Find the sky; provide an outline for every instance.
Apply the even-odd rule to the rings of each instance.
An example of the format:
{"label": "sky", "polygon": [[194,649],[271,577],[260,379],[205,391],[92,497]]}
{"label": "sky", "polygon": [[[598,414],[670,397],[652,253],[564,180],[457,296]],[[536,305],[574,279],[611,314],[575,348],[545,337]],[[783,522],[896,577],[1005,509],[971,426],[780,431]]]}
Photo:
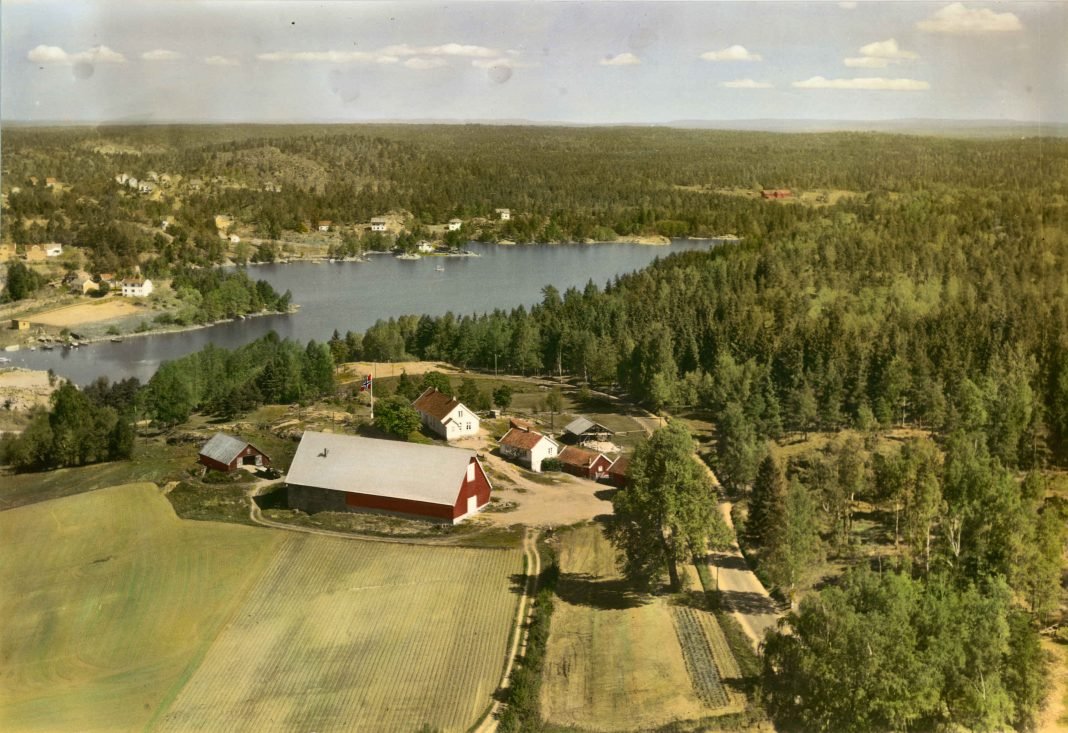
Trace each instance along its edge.
{"label": "sky", "polygon": [[1048,123],[1068,123],[1068,2],[851,2],[378,2],[294,0],[0,0],[0,118],[9,121],[88,122],[327,122],[387,120],[521,120],[593,124],[654,124],[685,120],[889,120],[893,119],[1012,120]]}

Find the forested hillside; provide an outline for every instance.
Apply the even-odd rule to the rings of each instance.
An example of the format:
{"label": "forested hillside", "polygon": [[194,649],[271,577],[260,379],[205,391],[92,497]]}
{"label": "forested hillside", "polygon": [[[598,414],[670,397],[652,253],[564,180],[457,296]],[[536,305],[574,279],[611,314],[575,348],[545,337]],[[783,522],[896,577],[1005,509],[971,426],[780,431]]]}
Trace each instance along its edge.
{"label": "forested hillside", "polygon": [[[771,204],[741,193],[782,186],[815,193],[818,204],[875,194],[973,197],[977,191],[1026,192],[1027,208],[1065,204],[1068,142],[1048,139],[970,141],[860,133],[795,135],[649,128],[609,129],[469,126],[367,125],[302,127],[239,126],[5,130],[3,157],[4,187],[11,216],[4,217],[4,237],[15,242],[57,241],[88,246],[102,258],[132,263],[139,252],[166,250],[166,262],[218,263],[226,256],[212,217],[225,212],[266,238],[275,239],[324,219],[344,228],[390,211],[408,212],[410,230],[460,216],[470,237],[484,240],[545,241],[605,240],[628,235],[705,236],[730,233],[749,238],[780,235],[822,217],[819,207]],[[115,182],[122,172],[144,180],[150,172],[170,179],[149,197]],[[164,237],[145,231],[167,215],[176,218]],[[489,222],[496,207],[511,208],[514,217],[508,222]],[[57,189],[44,185],[51,176],[62,183]]]}

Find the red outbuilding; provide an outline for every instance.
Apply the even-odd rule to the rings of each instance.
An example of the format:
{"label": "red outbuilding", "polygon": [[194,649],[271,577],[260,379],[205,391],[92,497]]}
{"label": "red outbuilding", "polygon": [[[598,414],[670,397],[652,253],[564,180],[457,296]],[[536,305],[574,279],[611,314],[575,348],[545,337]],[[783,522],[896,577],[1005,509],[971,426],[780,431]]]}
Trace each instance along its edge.
{"label": "red outbuilding", "polygon": [[791,198],[793,194],[789,189],[766,189],[761,191],[761,197],[764,199],[782,199]]}
{"label": "red outbuilding", "polygon": [[224,433],[216,433],[200,450],[198,462],[210,469],[225,472],[230,472],[241,466],[270,467],[270,457],[250,443]]}
{"label": "red outbuilding", "polygon": [[624,455],[620,455],[611,465],[607,472],[606,479],[615,486],[622,488],[627,485],[627,471],[629,467],[630,460],[628,456]]}
{"label": "red outbuilding", "polygon": [[599,480],[607,474],[612,462],[604,455],[600,453],[573,446],[566,446],[560,451],[558,458],[565,472],[584,478],[592,480]]}
{"label": "red outbuilding", "polygon": [[471,450],[307,431],[303,435],[286,478],[289,507],[311,513],[326,511],[362,511],[403,515],[454,523],[474,514],[488,504],[492,487],[475,453]]}

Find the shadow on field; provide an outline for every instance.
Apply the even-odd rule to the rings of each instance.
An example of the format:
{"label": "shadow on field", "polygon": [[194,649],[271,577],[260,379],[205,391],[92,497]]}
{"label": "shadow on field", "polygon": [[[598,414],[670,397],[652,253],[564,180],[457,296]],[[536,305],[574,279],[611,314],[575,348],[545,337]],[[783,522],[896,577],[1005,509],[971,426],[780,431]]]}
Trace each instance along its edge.
{"label": "shadow on field", "polygon": [[613,488],[606,488],[600,489],[594,492],[594,496],[599,500],[611,502],[613,497],[620,489],[612,487]]}
{"label": "shadow on field", "polygon": [[561,599],[571,604],[606,610],[622,610],[639,607],[647,602],[640,594],[636,593],[626,580],[617,578],[605,579],[585,573],[562,573],[557,584],[556,593]]}
{"label": "shadow on field", "polygon": [[720,594],[720,599],[725,609],[746,614],[775,614],[779,611],[773,600],[759,593],[742,591],[722,590]]}

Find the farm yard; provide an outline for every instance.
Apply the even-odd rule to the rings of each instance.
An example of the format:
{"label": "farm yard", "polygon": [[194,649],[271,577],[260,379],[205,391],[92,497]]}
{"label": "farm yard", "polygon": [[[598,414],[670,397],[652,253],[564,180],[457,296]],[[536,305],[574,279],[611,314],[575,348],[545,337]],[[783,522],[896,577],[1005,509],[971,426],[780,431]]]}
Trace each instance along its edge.
{"label": "farm yard", "polygon": [[235,731],[300,730],[415,730],[426,724],[445,731],[467,730],[488,707],[502,671],[523,568],[520,550],[450,549],[357,541],[293,534],[286,541],[227,629],[220,636],[160,722],[163,730]]}
{"label": "farm yard", "polygon": [[0,609],[7,620],[0,652],[0,731],[115,730],[242,730],[309,730],[368,729],[415,730],[425,724],[444,731],[469,729],[489,706],[503,668],[523,572],[522,550],[442,548],[341,539],[216,523],[180,520],[155,484],[143,483],[91,491],[0,513],[0,532],[7,546],[0,568]]}
{"label": "farm yard", "polygon": [[674,598],[646,596],[632,592],[617,572],[614,548],[606,540],[599,525],[591,524],[561,533],[558,540],[560,575],[540,699],[543,716],[551,724],[593,731],[647,730],[682,721],[695,721],[743,711],[745,699],[731,687],[730,681],[742,676],[714,617],[706,611],[676,604]]}
{"label": "farm yard", "polygon": [[0,610],[6,623],[0,645],[3,663],[0,673],[0,731],[125,730],[144,728],[163,701],[180,687],[185,676],[241,604],[241,600],[282,539],[274,533],[249,528],[180,521],[153,484],[141,483],[86,493],[0,513],[0,534],[6,543],[0,569]]}

